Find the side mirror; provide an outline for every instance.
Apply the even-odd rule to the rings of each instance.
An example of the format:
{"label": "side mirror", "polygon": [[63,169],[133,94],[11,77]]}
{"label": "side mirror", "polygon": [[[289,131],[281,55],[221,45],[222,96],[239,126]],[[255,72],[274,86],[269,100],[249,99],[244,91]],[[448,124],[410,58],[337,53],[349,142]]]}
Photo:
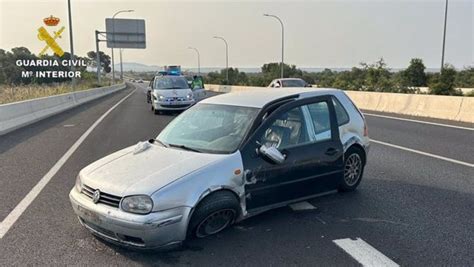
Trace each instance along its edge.
{"label": "side mirror", "polygon": [[286,156],[279,151],[276,147],[268,147],[264,145],[263,145],[259,148],[259,152],[277,164],[282,164],[284,161],[286,157]]}

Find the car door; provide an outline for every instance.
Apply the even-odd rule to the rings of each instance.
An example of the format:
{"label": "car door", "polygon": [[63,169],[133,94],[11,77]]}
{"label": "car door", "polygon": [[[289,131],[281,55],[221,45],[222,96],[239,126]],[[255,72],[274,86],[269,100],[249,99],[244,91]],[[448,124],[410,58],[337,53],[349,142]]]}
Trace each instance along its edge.
{"label": "car door", "polygon": [[197,101],[199,101],[205,98],[206,94],[205,89],[203,88],[192,88],[193,94],[194,99]]}
{"label": "car door", "polygon": [[197,85],[200,87],[195,86],[194,88],[193,86],[194,82],[193,84],[192,82],[190,87],[193,93],[193,96],[196,101],[199,101],[205,98],[206,96],[206,92],[204,88],[204,82],[203,82],[201,77],[198,77],[194,79],[200,79],[201,82],[199,83],[202,85]]}
{"label": "car door", "polygon": [[275,86],[275,80],[273,80],[268,87],[274,88]]}
{"label": "car door", "polygon": [[[245,186],[247,210],[251,210],[260,208],[278,203],[282,203],[314,195],[335,189],[343,174],[343,150],[339,135],[334,109],[330,97],[319,97],[291,102],[277,109],[260,126],[242,149],[242,158],[247,182]],[[261,145],[272,146],[276,147],[286,158],[281,164],[275,163],[257,151]]]}

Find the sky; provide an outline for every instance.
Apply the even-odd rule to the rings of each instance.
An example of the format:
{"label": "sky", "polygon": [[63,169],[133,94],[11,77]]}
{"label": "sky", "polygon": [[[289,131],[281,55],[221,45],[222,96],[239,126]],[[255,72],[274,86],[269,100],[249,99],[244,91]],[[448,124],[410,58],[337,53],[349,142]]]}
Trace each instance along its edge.
{"label": "sky", "polygon": [[[194,68],[197,64],[197,54],[187,47],[196,47],[200,50],[202,67],[225,67],[225,47],[223,41],[211,38],[216,35],[225,37],[229,45],[229,67],[259,67],[268,62],[279,62],[281,58],[281,27],[277,20],[262,15],[266,13],[278,15],[283,21],[285,28],[285,63],[295,64],[299,67],[321,67],[340,68],[356,66],[361,62],[374,62],[382,56],[390,68],[405,68],[412,57],[422,58],[427,68],[440,68],[445,0],[389,0],[261,1],[231,1],[227,0],[213,1],[160,1],[71,0],[75,54],[83,56],[89,51],[95,50],[94,30],[105,30],[105,18],[110,18],[117,10],[134,9],[132,13],[120,13],[117,18],[146,19],[147,49],[128,49],[123,51],[123,62],[135,62],[150,65],[180,65]],[[67,1],[45,0],[28,1],[22,0],[0,0],[0,48],[6,50],[19,46],[25,46],[37,55],[45,43],[37,39],[37,29],[43,25],[43,18],[53,15],[61,19],[60,26],[67,26],[58,44],[69,52],[69,36],[67,12]],[[459,68],[474,66],[474,5],[472,0],[449,0],[448,22],[445,61]],[[110,55],[110,50],[101,42],[100,49]],[[52,33],[52,27],[46,27]]]}

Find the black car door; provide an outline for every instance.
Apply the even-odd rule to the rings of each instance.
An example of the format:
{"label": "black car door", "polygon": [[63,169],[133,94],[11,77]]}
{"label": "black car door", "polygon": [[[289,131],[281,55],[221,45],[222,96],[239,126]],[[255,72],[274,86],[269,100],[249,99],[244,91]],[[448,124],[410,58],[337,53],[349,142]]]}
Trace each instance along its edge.
{"label": "black car door", "polygon": [[[294,101],[279,108],[270,115],[255,132],[242,149],[242,156],[247,182],[245,186],[247,209],[251,210],[278,203],[289,201],[314,195],[335,189],[343,174],[343,150],[339,135],[333,104],[330,97],[322,96],[309,99]],[[283,163],[277,164],[257,151],[261,145],[274,146],[286,157]]]}

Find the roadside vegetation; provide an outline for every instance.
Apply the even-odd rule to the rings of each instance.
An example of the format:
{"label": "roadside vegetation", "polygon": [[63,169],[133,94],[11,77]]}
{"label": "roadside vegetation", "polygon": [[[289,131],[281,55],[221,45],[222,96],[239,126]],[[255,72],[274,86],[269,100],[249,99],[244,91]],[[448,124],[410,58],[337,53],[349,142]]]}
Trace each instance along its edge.
{"label": "roadside vegetation", "polygon": [[[326,69],[320,72],[307,72],[300,69],[293,65],[284,65],[284,71],[285,77],[297,78],[301,78],[312,84],[322,87],[332,87],[347,90],[404,93],[426,93],[440,95],[462,95],[462,91],[457,88],[474,88],[474,67],[457,70],[451,65],[446,64],[441,73],[437,72],[426,72],[426,67],[421,59],[415,58],[410,61],[409,65],[405,70],[393,72],[382,58],[374,63],[362,63],[358,66],[346,71],[334,71],[330,69]],[[269,63],[263,65],[260,73],[245,73],[240,71],[236,68],[229,68],[229,80],[228,84],[232,85],[253,86],[267,86],[272,80],[280,77],[280,63]],[[226,84],[226,70],[224,69],[219,72],[214,72],[208,73],[205,77],[205,82],[211,84]],[[429,87],[426,92],[420,90],[420,87]],[[472,96],[474,93],[467,94]]]}
{"label": "roadside vegetation", "polygon": [[[17,60],[34,60],[41,59],[62,61],[70,59],[70,54],[66,52],[62,57],[52,56],[47,55],[39,57],[32,53],[26,47],[18,47],[10,49],[12,51],[6,51],[0,48],[0,104],[8,103],[43,97],[73,92],[72,82],[70,78],[26,78],[21,76],[23,71],[38,71],[45,70],[68,71],[70,67],[60,66],[50,66],[46,67],[40,66],[19,66],[16,64]],[[87,57],[80,57],[76,56],[76,59],[81,59],[86,62],[87,67],[76,67],[76,71],[81,71],[81,78],[76,80],[75,91],[85,90],[98,87],[110,85],[111,80],[104,76],[100,84],[97,81],[96,73],[86,70],[89,67],[96,68],[95,59],[97,54],[93,51],[87,52]],[[100,56],[102,73],[110,73],[110,57],[101,51]]]}
{"label": "roadside vegetation", "polygon": [[[21,101],[38,98],[67,93],[71,93],[73,89],[71,83],[72,82],[63,82],[61,83],[38,84],[20,85],[0,85],[0,104],[3,104]],[[107,79],[99,84],[94,80],[79,80],[74,88],[75,91],[85,90],[98,87],[107,86],[111,84],[111,80]]]}

